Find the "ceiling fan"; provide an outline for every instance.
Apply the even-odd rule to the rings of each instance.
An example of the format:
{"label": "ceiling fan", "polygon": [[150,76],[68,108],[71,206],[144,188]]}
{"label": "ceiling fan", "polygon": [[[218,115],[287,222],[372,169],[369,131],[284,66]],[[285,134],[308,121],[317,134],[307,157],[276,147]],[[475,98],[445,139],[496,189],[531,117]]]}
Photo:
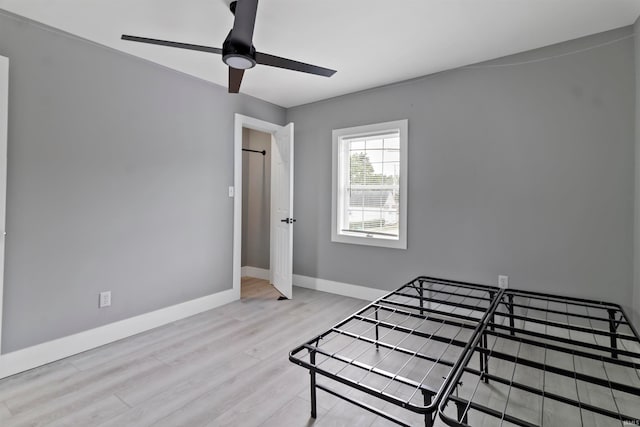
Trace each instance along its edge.
{"label": "ceiling fan", "polygon": [[245,70],[253,67],[257,64],[281,68],[328,77],[332,76],[336,71],[331,69],[321,67],[256,51],[252,41],[257,10],[258,0],[235,0],[230,3],[229,7],[235,17],[233,27],[224,41],[222,49],[218,48],[177,42],[127,35],[122,35],[122,39],[125,40],[192,50],[221,54],[223,62],[229,67],[229,80],[228,89],[229,93],[238,93]]}

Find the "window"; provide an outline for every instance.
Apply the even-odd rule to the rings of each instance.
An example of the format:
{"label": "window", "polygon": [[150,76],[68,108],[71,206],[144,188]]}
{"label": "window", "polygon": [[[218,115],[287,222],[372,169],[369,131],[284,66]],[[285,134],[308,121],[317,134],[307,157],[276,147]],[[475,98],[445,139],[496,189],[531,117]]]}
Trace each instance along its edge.
{"label": "window", "polygon": [[332,212],[332,241],[337,242],[406,249],[407,163],[407,120],[333,130],[333,189]]}

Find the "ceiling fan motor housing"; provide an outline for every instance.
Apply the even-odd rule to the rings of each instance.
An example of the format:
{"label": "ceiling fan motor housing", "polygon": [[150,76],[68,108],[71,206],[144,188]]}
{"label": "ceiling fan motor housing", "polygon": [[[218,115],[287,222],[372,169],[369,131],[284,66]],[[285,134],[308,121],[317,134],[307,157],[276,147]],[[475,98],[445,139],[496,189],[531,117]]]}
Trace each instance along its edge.
{"label": "ceiling fan motor housing", "polygon": [[[256,65],[255,54],[256,51],[253,45],[247,45],[247,44],[237,40],[233,40],[231,37],[233,30],[229,32],[223,44],[222,51],[222,59],[224,63],[233,68],[240,69],[247,69],[252,68]],[[237,0],[229,2],[229,7],[234,17],[236,13]]]}
{"label": "ceiling fan motor housing", "polygon": [[253,68],[256,64],[255,55],[256,51],[253,45],[249,46],[234,40],[230,38],[231,33],[230,32],[223,44],[222,51],[222,58],[224,63],[234,68],[244,69]]}

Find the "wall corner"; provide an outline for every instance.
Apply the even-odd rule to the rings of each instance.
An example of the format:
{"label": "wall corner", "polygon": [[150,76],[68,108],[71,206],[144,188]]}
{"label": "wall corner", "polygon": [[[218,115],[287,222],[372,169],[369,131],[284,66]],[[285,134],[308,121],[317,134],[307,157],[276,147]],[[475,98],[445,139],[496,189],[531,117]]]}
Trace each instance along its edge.
{"label": "wall corner", "polygon": [[640,329],[640,18],[639,16],[633,27],[634,41],[634,51],[635,99],[635,145],[634,143],[635,154],[634,171],[635,169],[634,194],[634,239],[633,264],[634,268],[632,296],[632,320],[638,329]]}

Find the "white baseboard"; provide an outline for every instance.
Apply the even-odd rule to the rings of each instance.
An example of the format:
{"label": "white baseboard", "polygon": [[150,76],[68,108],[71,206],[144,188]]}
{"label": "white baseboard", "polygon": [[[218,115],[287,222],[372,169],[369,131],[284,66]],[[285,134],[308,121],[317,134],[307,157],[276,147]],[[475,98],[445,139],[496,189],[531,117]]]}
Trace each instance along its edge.
{"label": "white baseboard", "polygon": [[242,266],[241,269],[241,276],[246,277],[244,276],[252,277],[265,280],[270,280],[270,270],[249,266]]}
{"label": "white baseboard", "polygon": [[[231,289],[151,312],[58,339],[9,353],[0,355],[0,379],[49,363],[161,326],[220,306],[240,299],[239,290]],[[377,299],[385,295],[388,291],[305,276],[299,275],[293,275],[293,285],[302,287],[370,301]],[[269,280],[269,270],[246,266],[242,268],[242,276],[248,276]]]}
{"label": "white baseboard", "polygon": [[391,292],[379,289],[349,284],[294,274],[293,277],[293,284],[296,286],[332,293],[349,297],[371,301],[373,301]]}
{"label": "white baseboard", "polygon": [[120,321],[51,341],[6,354],[0,355],[0,378],[2,378],[46,364],[91,349],[176,321],[240,299],[239,290],[231,289],[210,295]]}

